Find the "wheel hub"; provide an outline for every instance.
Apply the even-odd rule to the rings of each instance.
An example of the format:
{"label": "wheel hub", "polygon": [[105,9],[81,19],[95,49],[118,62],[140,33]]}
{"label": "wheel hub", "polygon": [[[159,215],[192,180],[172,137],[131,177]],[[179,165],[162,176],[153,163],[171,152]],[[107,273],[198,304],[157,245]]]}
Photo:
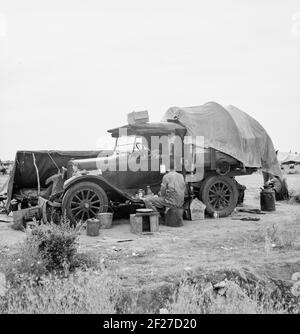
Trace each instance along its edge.
{"label": "wheel hub", "polygon": [[97,212],[98,213],[101,206],[100,200],[98,196],[93,192],[90,190],[82,190],[77,193],[76,193],[71,201],[71,210],[75,219],[80,220],[85,220],[96,216]]}
{"label": "wheel hub", "polygon": [[219,210],[224,208],[228,206],[229,205],[230,197],[230,192],[227,185],[223,183],[214,183],[210,189],[210,197],[209,195],[210,202],[213,206],[214,208]]}

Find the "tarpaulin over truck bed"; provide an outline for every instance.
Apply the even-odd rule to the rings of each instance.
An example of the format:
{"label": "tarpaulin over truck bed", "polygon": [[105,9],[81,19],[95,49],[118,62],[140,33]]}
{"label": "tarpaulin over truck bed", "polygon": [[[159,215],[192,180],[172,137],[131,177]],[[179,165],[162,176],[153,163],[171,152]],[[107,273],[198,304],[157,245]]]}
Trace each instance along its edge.
{"label": "tarpaulin over truck bed", "polygon": [[162,121],[176,120],[187,129],[187,135],[192,136],[204,136],[204,143],[205,147],[210,147],[229,155],[235,158],[241,162],[247,167],[251,167],[262,168],[263,171],[270,173],[281,178],[282,176],[280,168],[272,141],[264,128],[253,118],[244,112],[233,106],[224,107],[214,102],[209,102],[201,106],[178,108],[180,107],[173,107],[168,109],[163,117]]}
{"label": "tarpaulin over truck bed", "polygon": [[7,210],[9,210],[10,201],[14,193],[20,189],[25,188],[37,188],[37,176],[33,161],[33,154],[34,154],[39,173],[40,183],[42,188],[46,187],[45,183],[48,178],[56,173],[63,167],[67,168],[68,162],[72,159],[76,159],[93,158],[112,154],[112,151],[18,151],[15,158],[14,167],[9,181],[8,190]]}

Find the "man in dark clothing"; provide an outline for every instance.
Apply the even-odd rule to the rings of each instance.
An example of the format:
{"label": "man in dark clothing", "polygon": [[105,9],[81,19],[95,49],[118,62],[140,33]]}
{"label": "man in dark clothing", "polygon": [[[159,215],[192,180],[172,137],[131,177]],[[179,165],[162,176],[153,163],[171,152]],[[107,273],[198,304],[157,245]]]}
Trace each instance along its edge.
{"label": "man in dark clothing", "polygon": [[159,196],[152,196],[148,197],[144,200],[146,207],[157,211],[156,208],[162,209],[168,207],[173,207],[182,208],[184,203],[184,196],[186,188],[185,182],[182,174],[178,173],[174,170],[174,162],[171,158],[170,165],[170,171],[163,177],[160,191]]}

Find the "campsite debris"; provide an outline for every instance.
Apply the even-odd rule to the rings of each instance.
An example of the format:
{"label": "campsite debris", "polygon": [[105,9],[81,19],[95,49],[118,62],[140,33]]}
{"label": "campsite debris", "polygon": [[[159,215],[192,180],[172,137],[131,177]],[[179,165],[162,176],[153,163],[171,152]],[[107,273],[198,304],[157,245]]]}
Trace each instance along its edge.
{"label": "campsite debris", "polygon": [[33,216],[33,220],[32,221],[28,221],[26,224],[26,228],[29,229],[31,229],[38,226],[38,224],[35,218]]}
{"label": "campsite debris", "polygon": [[213,285],[214,289],[218,289],[223,288],[227,285],[228,280],[226,278],[225,280]]}
{"label": "campsite debris", "polygon": [[236,220],[247,221],[260,221],[260,218],[256,217],[236,217],[232,218],[232,220]]}
{"label": "campsite debris", "polygon": [[187,205],[187,208],[185,208],[185,218],[189,220],[204,220],[205,218],[205,211],[206,205],[198,199],[197,198],[193,198]]}
{"label": "campsite debris", "polygon": [[7,200],[7,196],[3,194],[0,194],[0,206],[4,208],[5,208],[5,201]]}
{"label": "campsite debris", "polygon": [[239,285],[232,281],[225,279],[225,280],[213,286],[215,294],[216,302],[217,302],[222,305],[224,303],[228,304],[229,303],[234,302],[232,301],[237,302],[237,300],[242,301],[246,312],[244,313],[255,313],[256,306],[257,306],[255,302],[248,297],[246,293],[243,291]]}
{"label": "campsite debris", "polygon": [[130,242],[134,240],[132,239],[126,239],[124,240],[118,240],[117,243],[119,243]]}
{"label": "campsite debris", "polygon": [[[11,223],[11,221],[10,220],[6,220],[0,219],[0,222]],[[1,213],[1,212],[0,211],[0,213]]]}
{"label": "campsite debris", "polygon": [[219,215],[217,211],[215,211],[213,215],[214,220],[215,219],[218,219],[219,217]]}
{"label": "campsite debris", "polygon": [[20,230],[24,231],[26,227],[26,222],[28,221],[32,221],[33,218],[37,218],[35,219],[39,220],[41,219],[41,211],[39,206],[34,206],[36,207],[25,208],[27,209],[22,209],[17,211],[13,211],[13,223],[12,228],[16,230]]}
{"label": "campsite debris", "polygon": [[297,272],[293,273],[293,274],[291,278],[291,280],[296,281],[300,280],[300,272]]}
{"label": "campsite debris", "polygon": [[244,209],[239,209],[238,212],[249,213],[256,214],[260,214],[265,215],[266,213],[261,211],[260,209],[246,209],[242,208]]}
{"label": "campsite debris", "polygon": [[218,248],[228,251],[238,249],[235,247],[230,247],[228,248],[224,246],[222,246]]}
{"label": "campsite debris", "polygon": [[113,245],[112,250],[118,252],[123,250],[120,248],[116,248],[118,247],[114,246]]}
{"label": "campsite debris", "polygon": [[185,267],[184,270],[187,271],[191,271],[193,269],[190,267]]}
{"label": "campsite debris", "polygon": [[298,281],[292,286],[291,291],[291,292],[294,296],[299,297],[300,295],[300,281]]}

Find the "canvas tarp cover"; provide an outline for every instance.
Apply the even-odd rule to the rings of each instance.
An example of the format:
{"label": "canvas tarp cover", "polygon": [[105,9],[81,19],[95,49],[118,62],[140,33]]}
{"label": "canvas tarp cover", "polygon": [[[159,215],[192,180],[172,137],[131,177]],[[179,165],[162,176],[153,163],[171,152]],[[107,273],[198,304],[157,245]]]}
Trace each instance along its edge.
{"label": "canvas tarp cover", "polygon": [[214,102],[209,102],[204,105],[184,108],[174,107],[168,109],[163,117],[162,121],[175,120],[186,127],[188,136],[204,136],[204,143],[205,147],[218,150],[235,158],[244,164],[245,167],[253,167],[260,168],[264,171],[280,177],[282,176],[281,172],[272,141],[263,127],[254,119],[244,112],[233,106],[224,107]]}
{"label": "canvas tarp cover", "polygon": [[45,181],[51,176],[58,173],[58,169],[63,167],[67,168],[68,162],[72,159],[94,158],[102,155],[111,154],[111,151],[17,151],[15,159],[14,166],[9,182],[7,192],[8,195],[7,208],[9,208],[10,202],[15,192],[22,188],[37,188],[37,177],[36,170],[33,163],[33,154],[34,154],[39,173],[40,183],[42,188],[46,187]]}

